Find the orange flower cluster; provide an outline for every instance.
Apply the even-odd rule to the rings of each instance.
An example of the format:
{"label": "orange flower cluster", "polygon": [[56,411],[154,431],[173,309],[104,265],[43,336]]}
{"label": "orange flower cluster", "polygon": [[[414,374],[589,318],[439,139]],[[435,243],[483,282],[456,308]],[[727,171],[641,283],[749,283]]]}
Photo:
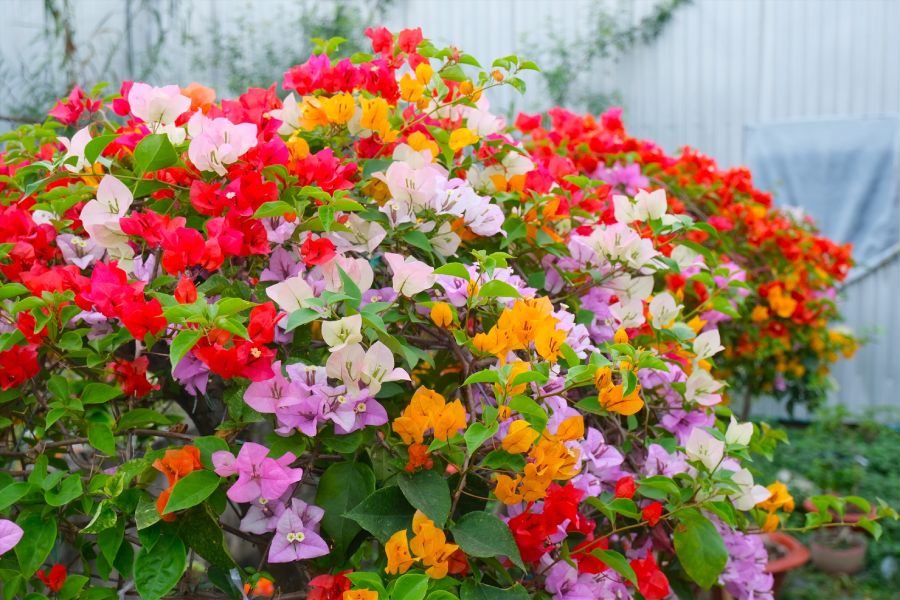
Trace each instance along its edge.
{"label": "orange flower cluster", "polygon": [[644,403],[640,395],[641,386],[637,385],[628,395],[624,395],[624,383],[614,384],[612,378],[612,370],[608,367],[604,367],[597,370],[595,377],[595,384],[599,392],[598,399],[600,405],[608,411],[627,416],[635,414],[643,408]]}
{"label": "orange flower cluster", "polygon": [[410,541],[406,529],[398,531],[392,535],[385,546],[388,563],[384,571],[389,574],[401,574],[407,572],[417,560],[426,568],[425,572],[430,578],[441,579],[450,574],[466,573],[468,566],[465,556],[456,544],[447,543],[446,534],[421,512],[417,511],[414,516],[412,525],[414,536]]}
{"label": "orange flower cluster", "polygon": [[584,422],[582,416],[577,415],[567,419],[560,424],[555,434],[545,432],[539,434],[524,420],[515,420],[510,424],[507,435],[502,442],[503,449],[514,454],[521,454],[527,452],[528,461],[524,468],[523,474],[513,477],[503,474],[496,475],[495,496],[504,504],[515,504],[523,501],[532,502],[543,499],[553,481],[562,481],[570,479],[578,473],[579,450],[567,447],[566,442],[584,438]]}
{"label": "orange flower cluster", "polygon": [[420,387],[413,396],[409,404],[404,410],[401,416],[393,421],[392,428],[403,440],[407,444],[423,444],[425,434],[429,429],[433,430],[433,435],[436,440],[446,441],[460,430],[466,427],[466,410],[458,399],[448,403],[442,395],[428,388]]}
{"label": "orange flower cluster", "polygon": [[168,488],[161,493],[157,499],[156,506],[162,520],[172,522],[177,517],[173,514],[163,514],[174,486],[178,481],[192,472],[203,468],[200,459],[200,452],[198,448],[190,445],[177,449],[171,449],[166,451],[163,458],[155,460],[152,466],[166,476],[168,483]]}
{"label": "orange flower cluster", "polygon": [[518,350],[527,350],[533,345],[535,351],[543,358],[552,363],[556,362],[566,338],[566,331],[555,328],[560,321],[552,316],[553,308],[551,301],[547,297],[519,299],[515,302],[512,308],[504,309],[495,325],[486,333],[479,333],[473,339],[473,343],[479,351],[497,356],[502,363],[510,352]]}

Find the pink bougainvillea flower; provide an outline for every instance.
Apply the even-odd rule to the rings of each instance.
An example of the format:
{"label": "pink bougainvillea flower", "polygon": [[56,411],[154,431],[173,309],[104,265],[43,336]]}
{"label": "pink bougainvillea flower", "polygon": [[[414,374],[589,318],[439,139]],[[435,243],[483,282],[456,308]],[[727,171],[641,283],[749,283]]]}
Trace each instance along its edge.
{"label": "pink bougainvillea flower", "polygon": [[425,263],[411,257],[404,258],[402,255],[394,253],[385,253],[384,258],[392,270],[393,274],[392,286],[399,294],[409,297],[432,287],[436,281],[436,277],[433,273],[434,269]]}
{"label": "pink bougainvillea flower", "polygon": [[317,527],[324,515],[323,509],[305,503],[298,499],[292,499],[290,508],[284,511],[278,520],[275,534],[272,541],[268,557],[269,563],[281,563],[313,558],[329,554],[329,548],[327,544],[318,533]]}
{"label": "pink bougainvillea flower", "polygon": [[16,546],[23,536],[23,530],[15,523],[6,519],[0,519],[0,555],[2,555]]}
{"label": "pink bougainvillea flower", "polygon": [[192,138],[188,150],[188,155],[192,163],[202,171],[214,171],[220,176],[227,173],[226,165],[234,163],[251,148],[257,145],[257,126],[252,123],[235,124],[223,117],[211,119],[200,113],[195,113],[187,123],[188,132]]}
{"label": "pink bougainvillea flower", "polygon": [[288,467],[297,457],[289,452],[276,459],[268,457],[269,450],[264,446],[248,441],[241,448],[236,458],[229,451],[219,451],[212,454],[212,460],[217,474],[224,477],[237,474],[239,479],[228,489],[227,496],[235,502],[252,502],[259,498],[274,499],[279,497],[292,485],[296,483],[302,478],[303,472],[302,468],[292,468]]}

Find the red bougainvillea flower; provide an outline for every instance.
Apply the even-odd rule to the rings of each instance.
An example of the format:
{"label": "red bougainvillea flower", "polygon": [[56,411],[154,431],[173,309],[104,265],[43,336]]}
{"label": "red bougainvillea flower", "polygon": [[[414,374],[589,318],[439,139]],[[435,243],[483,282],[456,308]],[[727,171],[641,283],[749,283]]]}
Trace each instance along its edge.
{"label": "red bougainvillea flower", "polygon": [[307,266],[321,265],[331,261],[335,255],[335,246],[332,241],[327,238],[322,237],[314,239],[311,232],[301,246],[300,250],[302,259]]}
{"label": "red bougainvillea flower", "polygon": [[41,582],[52,592],[57,593],[63,586],[67,577],[67,570],[64,565],[57,563],[52,566],[48,573],[43,570],[37,572],[36,575]]}
{"label": "red bougainvillea flower", "polygon": [[636,491],[636,485],[633,477],[629,476],[625,476],[618,480],[615,485],[615,494],[616,498],[621,498],[632,499]]}
{"label": "red bougainvillea flower", "polygon": [[25,346],[14,346],[8,350],[0,352],[0,387],[4,391],[18,386],[39,373],[40,367],[37,360],[37,348],[34,344]]}
{"label": "red bougainvillea flower", "polygon": [[309,583],[310,590],[307,596],[308,600],[341,600],[345,591],[349,590],[351,586],[351,581],[345,576],[352,571],[347,570],[334,575],[324,574],[313,578]]}
{"label": "red bougainvillea flower", "polygon": [[145,356],[141,356],[133,361],[129,361],[124,359],[117,359],[115,363],[110,363],[109,367],[113,372],[117,381],[125,394],[140,398],[145,396],[151,391],[159,389],[159,384],[151,384],[147,377],[147,369],[149,365],[149,359]]}
{"label": "red bougainvillea flower", "polygon": [[174,293],[174,296],[177,302],[181,304],[192,304],[197,300],[198,296],[196,287],[191,279],[186,276],[182,276],[179,280]]}
{"label": "red bougainvillea flower", "polygon": [[643,508],[642,513],[643,519],[647,521],[650,526],[655,526],[659,521],[661,517],[663,508],[662,503],[655,501]]}
{"label": "red bougainvillea flower", "polygon": [[645,559],[637,559],[630,561],[630,565],[635,572],[638,582],[638,588],[640,592],[646,600],[661,600],[670,594],[670,588],[668,580],[666,576],[659,568],[652,553],[648,553]]}

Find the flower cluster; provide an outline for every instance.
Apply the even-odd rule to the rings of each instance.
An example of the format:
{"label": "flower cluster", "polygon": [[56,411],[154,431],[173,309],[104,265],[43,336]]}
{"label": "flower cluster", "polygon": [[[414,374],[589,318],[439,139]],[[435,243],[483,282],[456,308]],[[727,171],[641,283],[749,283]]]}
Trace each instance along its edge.
{"label": "flower cluster", "polygon": [[[116,94],[94,98],[77,88],[51,111],[47,122],[10,133],[0,159],[0,425],[4,443],[0,484],[0,578],[6,595],[111,598],[133,589],[144,598],[162,598],[176,587],[185,593],[261,596],[303,590],[316,600],[511,598],[668,597],[672,590],[723,586],[740,598],[772,598],[759,535],[788,524],[793,499],[781,485],[755,483],[749,463],[784,439],[778,431],[736,419],[728,403],[730,389],[775,381],[747,373],[749,356],[800,382],[799,356],[825,356],[853,343],[852,336],[822,329],[834,313],[829,293],[848,265],[848,253],[771,208],[743,171],[723,173],[694,152],[670,160],[656,146],[627,138],[614,112],[595,120],[552,110],[550,130],[539,117],[519,116],[517,133],[489,108],[490,89],[506,85],[525,90],[520,74],[537,66],[510,55],[485,68],[457,48],[437,48],[416,29],[392,32],[370,28],[372,53],[339,60],[320,53],[285,73],[283,83],[219,101],[211,88],[124,82]],[[753,267],[776,249],[779,257],[765,276]],[[897,515],[882,505],[876,519]],[[858,522],[877,535],[877,522]]]}

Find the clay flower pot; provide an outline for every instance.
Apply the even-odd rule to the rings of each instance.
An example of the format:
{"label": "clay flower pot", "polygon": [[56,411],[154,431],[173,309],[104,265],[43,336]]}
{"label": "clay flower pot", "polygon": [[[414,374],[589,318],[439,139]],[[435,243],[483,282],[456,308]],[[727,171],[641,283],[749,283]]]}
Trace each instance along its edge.
{"label": "clay flower pot", "polygon": [[781,555],[770,559],[766,567],[766,571],[773,574],[773,593],[777,593],[789,571],[796,569],[808,562],[810,558],[810,551],[797,538],[782,532],[768,533],[767,540],[768,545],[777,546],[781,551]]}
{"label": "clay flower pot", "polygon": [[820,570],[832,574],[843,574],[850,575],[861,571],[865,565],[865,558],[868,545],[868,540],[864,534],[850,529],[838,531],[836,535],[829,535],[830,531],[813,539],[810,543],[812,561]]}

